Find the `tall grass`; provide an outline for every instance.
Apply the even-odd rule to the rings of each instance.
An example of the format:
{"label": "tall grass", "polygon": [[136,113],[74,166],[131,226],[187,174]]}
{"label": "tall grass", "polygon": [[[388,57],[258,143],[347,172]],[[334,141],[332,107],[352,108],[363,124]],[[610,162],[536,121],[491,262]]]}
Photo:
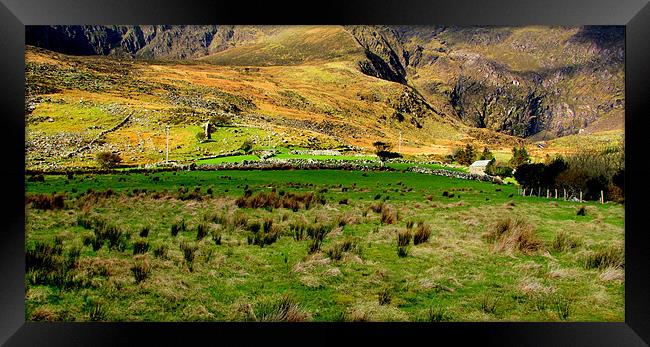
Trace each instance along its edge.
{"label": "tall grass", "polygon": [[505,218],[496,223],[490,232],[485,235],[488,241],[493,244],[493,251],[502,252],[510,254],[514,252],[521,252],[526,254],[530,254],[542,248],[542,244],[537,237],[533,226],[529,223],[522,219]]}

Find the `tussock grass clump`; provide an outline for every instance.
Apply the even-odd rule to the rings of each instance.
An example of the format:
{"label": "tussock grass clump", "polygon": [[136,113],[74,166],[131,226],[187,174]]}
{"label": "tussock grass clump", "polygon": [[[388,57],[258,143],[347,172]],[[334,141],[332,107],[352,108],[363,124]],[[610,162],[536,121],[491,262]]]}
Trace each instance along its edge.
{"label": "tussock grass clump", "polygon": [[552,251],[560,252],[567,251],[578,247],[581,243],[579,239],[570,235],[564,231],[559,231],[556,235],[551,244]]}
{"label": "tussock grass clump", "polygon": [[319,251],[320,251],[322,241],[317,239],[312,239],[309,243],[308,250],[308,254],[313,254]]}
{"label": "tussock grass clump", "polygon": [[139,236],[143,238],[149,237],[148,236],[150,231],[150,227],[149,226],[146,226],[142,227],[139,233]]}
{"label": "tussock grass clump", "polygon": [[378,299],[379,305],[388,305],[391,303],[392,299],[392,293],[390,289],[388,288],[383,288],[378,294]]}
{"label": "tussock grass clump", "polygon": [[505,218],[497,222],[491,231],[486,234],[487,241],[492,243],[494,251],[507,253],[510,254],[517,251],[527,254],[532,253],[542,248],[542,244],[538,239],[535,233],[534,227],[523,219],[519,219]]}
{"label": "tussock grass clump", "polygon": [[88,286],[88,281],[83,277],[75,276],[73,270],[77,266],[80,253],[79,248],[72,248],[65,256],[63,252],[62,244],[56,242],[52,245],[38,241],[34,246],[26,248],[26,276],[31,284],[40,285],[48,285],[56,287],[60,289],[75,289]]}
{"label": "tussock grass clump", "polygon": [[558,296],[554,301],[554,305],[555,311],[557,315],[560,320],[567,320],[570,316],[572,312],[572,303],[570,299],[560,296]]}
{"label": "tussock grass clump", "polygon": [[396,223],[399,219],[399,215],[397,211],[393,210],[390,206],[386,205],[384,205],[381,211],[381,215],[380,220],[381,224],[385,225],[388,224],[392,224]]}
{"label": "tussock grass clump", "polygon": [[192,244],[184,241],[180,243],[180,248],[183,253],[183,256],[186,264],[187,264],[190,271],[193,271],[193,263],[195,258],[195,254],[198,248],[198,246],[194,244]]}
{"label": "tussock grass clump", "polygon": [[27,194],[26,197],[26,204],[31,204],[31,207],[35,209],[46,210],[52,210],[63,209],[65,204],[65,196],[60,194],[53,194],[49,195],[45,194]]}
{"label": "tussock grass clump", "polygon": [[186,231],[187,229],[186,223],[185,223],[184,219],[180,219],[176,221],[171,225],[171,235],[175,237],[176,236],[177,236],[180,231]]}
{"label": "tussock grass clump", "polygon": [[258,245],[263,248],[266,245],[271,245],[278,240],[280,231],[278,226],[274,226],[272,219],[268,218],[261,222],[253,221],[248,226],[248,230],[252,233],[247,236],[247,241],[249,245]]}
{"label": "tussock grass clump", "polygon": [[313,224],[308,226],[306,230],[307,236],[313,240],[323,241],[323,240],[328,233],[333,229],[332,226],[326,224],[322,224],[318,223],[319,224]]}
{"label": "tussock grass clump", "polygon": [[120,251],[124,251],[127,246],[127,240],[129,235],[120,228],[114,225],[108,224],[104,224],[103,226],[95,229],[94,230],[96,241],[103,244],[108,243],[109,249],[116,249]]}
{"label": "tussock grass clump", "polygon": [[44,243],[38,241],[33,248],[28,248],[26,251],[26,271],[35,270],[55,270],[59,264],[58,256],[62,254],[62,248]]}
{"label": "tussock grass clump", "polygon": [[412,238],[412,235],[410,231],[408,230],[403,230],[398,233],[398,246],[407,246],[409,245]]}
{"label": "tussock grass clump", "polygon": [[296,241],[301,241],[305,239],[307,235],[306,236],[306,231],[308,228],[307,221],[303,219],[300,219],[290,223],[289,228],[290,232],[292,232],[293,236]]}
{"label": "tussock grass clump", "polygon": [[417,227],[413,235],[413,241],[414,245],[416,245],[427,242],[429,239],[431,235],[431,226],[421,221],[417,223]]}
{"label": "tussock grass clump", "polygon": [[492,314],[493,315],[497,313],[498,304],[498,300],[494,298],[489,295],[485,295],[481,297],[480,302],[480,307],[483,312],[488,314]]}
{"label": "tussock grass clump", "polygon": [[106,321],[106,315],[107,317],[106,311],[103,304],[95,303],[88,308],[89,320],[90,321]]}
{"label": "tussock grass clump", "polygon": [[145,254],[149,249],[149,243],[144,240],[140,240],[133,243],[133,253],[134,255],[141,254]]}
{"label": "tussock grass clump", "polygon": [[451,321],[452,317],[448,313],[444,307],[431,307],[427,312],[424,322],[444,322]]}
{"label": "tussock grass clump", "polygon": [[161,244],[153,250],[154,257],[162,259],[166,259],[167,257],[168,246],[165,244]]}
{"label": "tussock grass clump", "polygon": [[582,206],[577,210],[576,215],[581,216],[585,216],[586,214],[586,208],[583,206]]}
{"label": "tussock grass clump", "polygon": [[358,244],[354,239],[347,238],[340,242],[335,243],[325,252],[329,258],[336,261],[341,260],[345,252],[359,252]]}
{"label": "tussock grass clump", "polygon": [[281,196],[273,192],[260,192],[255,195],[244,195],[236,200],[236,205],[241,208],[285,208],[293,210],[295,212],[301,209],[308,209],[319,204],[323,206],[326,202],[326,199],[322,195],[311,192],[302,193],[304,194],[288,192]]}
{"label": "tussock grass clump", "polygon": [[233,218],[232,225],[237,228],[243,229],[244,227],[245,229],[248,224],[248,216],[240,211],[238,211],[234,216]]}
{"label": "tussock grass clump", "polygon": [[136,259],[135,263],[130,269],[134,277],[136,284],[143,282],[149,275],[151,271],[151,267],[146,259]]}
{"label": "tussock grass clump", "polygon": [[412,229],[414,227],[415,223],[413,220],[409,220],[408,222],[407,220],[406,227],[408,229]]}
{"label": "tussock grass clump", "polygon": [[209,231],[209,227],[208,224],[204,223],[199,223],[197,226],[197,231],[196,240],[199,241],[206,237],[207,236]]}
{"label": "tussock grass clump", "polygon": [[222,243],[222,235],[221,231],[217,230],[213,230],[212,235],[212,239],[215,243],[217,245],[221,245]]}
{"label": "tussock grass clump", "polygon": [[261,301],[251,310],[250,310],[247,319],[253,321],[276,322],[300,322],[310,320],[310,315],[302,310],[297,301],[288,295],[284,295],[278,299]]}
{"label": "tussock grass clump", "polygon": [[399,257],[406,257],[408,254],[408,247],[412,238],[412,234],[411,233],[408,229],[404,229],[399,232],[397,236],[397,253]]}
{"label": "tussock grass clump", "polygon": [[589,252],[584,258],[583,262],[585,269],[605,269],[609,267],[618,268],[624,268],[624,251],[622,247],[613,245],[598,250]]}

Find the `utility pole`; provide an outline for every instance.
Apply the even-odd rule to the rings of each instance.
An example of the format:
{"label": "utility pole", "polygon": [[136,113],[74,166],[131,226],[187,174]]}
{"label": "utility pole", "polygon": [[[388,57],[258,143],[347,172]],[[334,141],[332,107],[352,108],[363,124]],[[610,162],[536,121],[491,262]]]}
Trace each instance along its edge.
{"label": "utility pole", "polygon": [[169,159],[169,136],[170,128],[168,124],[166,127],[166,163],[168,163]]}

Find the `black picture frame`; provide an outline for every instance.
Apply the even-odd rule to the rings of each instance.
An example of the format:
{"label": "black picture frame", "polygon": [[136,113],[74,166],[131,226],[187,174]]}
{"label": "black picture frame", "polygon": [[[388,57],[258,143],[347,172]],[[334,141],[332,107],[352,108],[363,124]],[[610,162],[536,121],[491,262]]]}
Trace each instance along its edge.
{"label": "black picture frame", "polygon": [[[646,132],[650,118],[647,113],[650,96],[650,7],[647,0],[578,0],[524,1],[510,0],[488,1],[443,1],[407,0],[384,2],[369,0],[290,3],[251,0],[247,1],[143,0],[139,1],[19,0],[0,0],[0,88],[2,157],[0,168],[3,223],[0,232],[0,340],[7,345],[100,345],[185,344],[199,338],[210,344],[248,343],[251,338],[267,342],[272,339],[285,343],[308,344],[328,342],[341,344],[357,338],[362,343],[388,342],[403,343],[455,343],[472,341],[484,345],[546,345],[597,346],[602,345],[641,346],[650,344],[650,251],[647,224],[644,220],[644,212],[650,193],[646,179],[650,174],[645,161]],[[25,322],[24,243],[25,210],[22,203],[24,196],[24,25],[77,24],[222,24],[415,24],[482,25],[624,25],[626,34],[626,113],[625,117],[626,151],[625,253],[626,257],[625,294],[625,323],[449,323],[427,324],[416,323],[276,324],[202,323],[49,323]]]}

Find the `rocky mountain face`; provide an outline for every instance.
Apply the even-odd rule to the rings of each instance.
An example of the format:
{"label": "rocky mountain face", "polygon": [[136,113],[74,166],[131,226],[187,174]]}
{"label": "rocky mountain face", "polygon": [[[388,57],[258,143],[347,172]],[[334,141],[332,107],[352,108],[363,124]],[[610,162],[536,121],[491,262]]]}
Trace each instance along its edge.
{"label": "rocky mountain face", "polygon": [[[472,127],[484,128],[515,136],[537,139],[546,139],[584,132],[593,132],[624,128],[624,27],[455,27],[433,26],[345,26],[344,30],[352,39],[337,36],[335,42],[359,46],[341,49],[337,57],[361,48],[366,58],[350,55],[360,70],[367,75],[407,85],[415,96],[425,101],[423,108],[455,118]],[[222,65],[232,61],[242,62],[241,55],[254,56],[257,52],[268,53],[270,48],[282,53],[284,61],[295,63],[306,54],[299,43],[291,42],[291,36],[308,41],[310,36],[302,36],[295,30],[288,35],[284,27],[218,26],[27,26],[25,43],[64,53],[80,55],[129,55],[137,58],[160,59],[191,59],[205,57],[220,52],[233,52],[210,62]],[[416,127],[421,121],[417,116],[397,111],[395,117],[401,121],[405,118]],[[267,40],[273,44],[259,44],[260,37],[277,37],[289,35],[280,41]],[[231,49],[242,45],[248,49]]]}
{"label": "rocky mountain face", "polygon": [[264,32],[264,28],[250,27],[242,28],[235,30],[235,26],[224,26],[208,25],[204,26],[146,25],[136,25],[132,26],[26,26],[26,44],[32,45],[63,53],[77,55],[129,55],[135,57],[151,59],[188,59],[201,57],[216,52],[222,51],[234,46],[241,42],[248,42],[255,38],[259,32]]}

